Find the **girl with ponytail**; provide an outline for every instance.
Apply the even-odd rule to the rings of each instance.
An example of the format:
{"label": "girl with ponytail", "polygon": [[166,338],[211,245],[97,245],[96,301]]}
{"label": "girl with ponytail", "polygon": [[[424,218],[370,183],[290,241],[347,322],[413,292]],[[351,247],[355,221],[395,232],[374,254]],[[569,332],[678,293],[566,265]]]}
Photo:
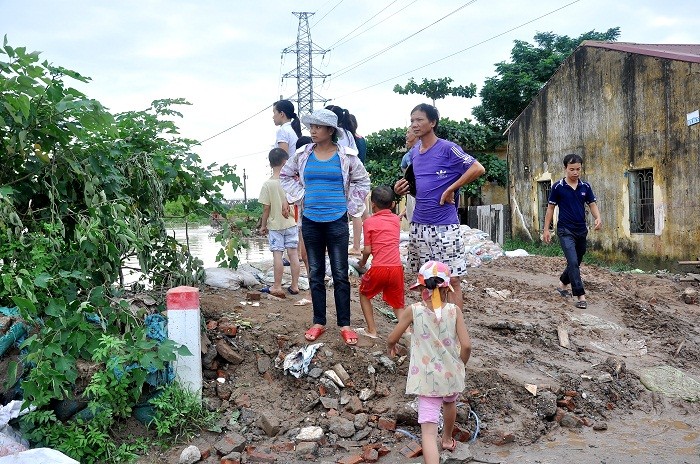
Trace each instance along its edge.
{"label": "girl with ponytail", "polygon": [[345,146],[357,151],[357,146],[353,136],[352,126],[350,120],[350,114],[348,110],[335,105],[328,105],[326,109],[333,111],[338,118],[338,125],[341,131],[343,131],[344,135],[339,141],[339,145]]}
{"label": "girl with ponytail", "polygon": [[276,135],[276,146],[286,151],[290,156],[295,153],[297,139],[302,136],[301,125],[297,115],[296,115],[293,103],[288,100],[281,100],[273,103],[273,120],[276,126],[280,126]]}
{"label": "girl with ponytail", "polygon": [[[448,266],[441,262],[429,261],[420,268],[415,284],[410,289],[420,291],[422,301],[411,305],[400,314],[398,323],[388,338],[388,351],[391,356],[397,356],[396,345],[408,327],[413,324],[410,349],[410,360],[405,394],[418,395],[418,421],[421,426],[421,438],[425,464],[439,464],[438,441],[443,450],[454,451],[458,444],[452,436],[456,419],[456,401],[465,387],[465,366],[471,354],[471,341],[461,308],[455,304],[447,302],[449,293],[454,291],[450,283],[451,274]],[[443,415],[443,431],[438,439],[438,425],[441,408]]]}

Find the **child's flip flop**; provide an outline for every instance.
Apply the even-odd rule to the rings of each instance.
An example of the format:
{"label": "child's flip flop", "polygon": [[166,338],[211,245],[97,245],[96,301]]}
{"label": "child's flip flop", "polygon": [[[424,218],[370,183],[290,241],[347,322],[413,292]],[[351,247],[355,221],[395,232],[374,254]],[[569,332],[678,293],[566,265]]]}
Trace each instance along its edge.
{"label": "child's flip flop", "polygon": [[456,441],[453,437],[452,440],[451,446],[443,446],[443,450],[449,451],[451,452],[455,450],[456,446],[457,446]]}
{"label": "child's flip flop", "polygon": [[378,335],[373,335],[368,332],[365,328],[360,328],[356,329],[356,334],[360,335],[373,339],[377,339],[378,337]]}

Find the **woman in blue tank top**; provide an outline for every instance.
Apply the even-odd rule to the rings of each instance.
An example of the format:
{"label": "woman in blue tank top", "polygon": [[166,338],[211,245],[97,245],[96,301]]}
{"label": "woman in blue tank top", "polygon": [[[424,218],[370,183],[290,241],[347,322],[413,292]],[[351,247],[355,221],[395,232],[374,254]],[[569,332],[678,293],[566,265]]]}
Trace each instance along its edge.
{"label": "woman in blue tank top", "polygon": [[337,116],[331,111],[323,109],[302,118],[302,122],[309,127],[313,143],[298,150],[287,162],[280,173],[280,181],[290,203],[303,203],[302,227],[309,265],[309,278],[313,311],[313,325],[305,334],[307,341],[314,341],[326,331],[325,255],[327,250],[331,267],[338,326],[342,337],[347,345],[357,344],[357,335],[350,326],[350,285],[348,277],[348,252],[349,232],[347,216],[360,217],[365,209],[365,200],[370,188],[369,177],[355,150],[338,144],[338,137],[346,136],[338,129]]}

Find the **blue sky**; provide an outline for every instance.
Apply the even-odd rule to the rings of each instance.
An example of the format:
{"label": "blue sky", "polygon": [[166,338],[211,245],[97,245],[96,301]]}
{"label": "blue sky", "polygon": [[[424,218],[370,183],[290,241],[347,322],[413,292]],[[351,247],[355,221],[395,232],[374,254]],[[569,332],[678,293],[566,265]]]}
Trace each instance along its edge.
{"label": "blue sky", "polygon": [[[275,128],[269,106],[274,100],[296,94],[296,82],[290,78],[281,83],[281,76],[297,66],[294,54],[282,55],[282,50],[296,41],[298,21],[291,11],[316,12],[310,19],[312,39],[319,47],[330,50],[324,57],[314,56],[314,67],[331,76],[315,83],[317,93],[357,115],[360,133],[366,134],[385,128],[402,127],[408,123],[410,109],[425,99],[415,95],[403,96],[392,93],[394,84],[404,84],[410,79],[452,77],[457,85],[476,84],[479,89],[486,78],[495,74],[494,64],[508,59],[514,40],[533,42],[534,33],[550,31],[560,35],[577,36],[590,30],[603,31],[618,25],[621,29],[620,41],[646,43],[700,43],[700,1],[616,0],[530,0],[449,1],[419,0],[234,1],[128,0],[105,2],[78,0],[0,0],[0,25],[10,44],[42,52],[42,58],[92,77],[91,84],[76,86],[115,112],[145,109],[153,99],[183,97],[193,105],[181,108],[185,118],[178,121],[183,135],[202,141],[240,122],[245,122],[202,144],[197,150],[205,162],[237,164],[239,174],[246,170],[249,197],[257,197],[263,181],[270,175],[266,154],[274,143]],[[471,118],[471,109],[479,99],[450,98],[436,102],[442,115],[454,119]],[[347,72],[342,70],[386,49],[383,53]],[[227,191],[228,197],[242,198],[242,191]]]}

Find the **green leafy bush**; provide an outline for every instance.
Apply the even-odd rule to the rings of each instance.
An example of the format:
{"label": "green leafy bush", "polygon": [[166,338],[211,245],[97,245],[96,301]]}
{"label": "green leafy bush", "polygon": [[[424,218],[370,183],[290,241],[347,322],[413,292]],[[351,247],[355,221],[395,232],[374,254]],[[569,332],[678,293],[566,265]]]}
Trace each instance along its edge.
{"label": "green leafy bush", "polygon": [[23,416],[22,423],[23,436],[33,443],[58,450],[83,464],[126,463],[135,461],[140,454],[148,450],[148,443],[141,439],[137,439],[132,443],[124,443],[118,444],[110,437],[110,432],[114,425],[114,419],[109,410],[103,410],[98,412],[88,420],[78,419],[65,422],[58,420],[52,411],[42,410]]}
{"label": "green leafy bush", "polygon": [[[0,50],[0,292],[0,306],[17,306],[31,333],[21,346],[24,353],[21,363],[11,362],[5,384],[8,389],[19,380],[25,402],[38,408],[22,418],[25,435],[31,442],[60,449],[81,462],[124,462],[139,446],[114,444],[113,432],[148,388],[145,383],[148,372],[166,367],[179,348],[171,341],[157,342],[149,338],[144,323],[145,310],[133,310],[118,283],[123,283],[122,266],[126,260],[134,260],[157,292],[182,284],[196,284],[203,278],[202,262],[191,257],[175,239],[167,235],[164,225],[164,203],[178,200],[184,214],[204,215],[224,209],[223,186],[230,181],[235,189],[240,182],[233,166],[203,166],[193,148],[198,142],[181,137],[173,120],[182,115],[173,108],[189,103],[181,99],[155,100],[147,110],[111,114],[97,101],[70,86],[69,81],[89,82],[89,78],[39,59],[39,53],[9,46],[6,37]],[[53,412],[55,404],[87,401],[93,418],[62,422]],[[239,230],[229,231],[222,245],[234,252]],[[86,363],[96,367],[89,376],[80,373],[78,366]]]}

